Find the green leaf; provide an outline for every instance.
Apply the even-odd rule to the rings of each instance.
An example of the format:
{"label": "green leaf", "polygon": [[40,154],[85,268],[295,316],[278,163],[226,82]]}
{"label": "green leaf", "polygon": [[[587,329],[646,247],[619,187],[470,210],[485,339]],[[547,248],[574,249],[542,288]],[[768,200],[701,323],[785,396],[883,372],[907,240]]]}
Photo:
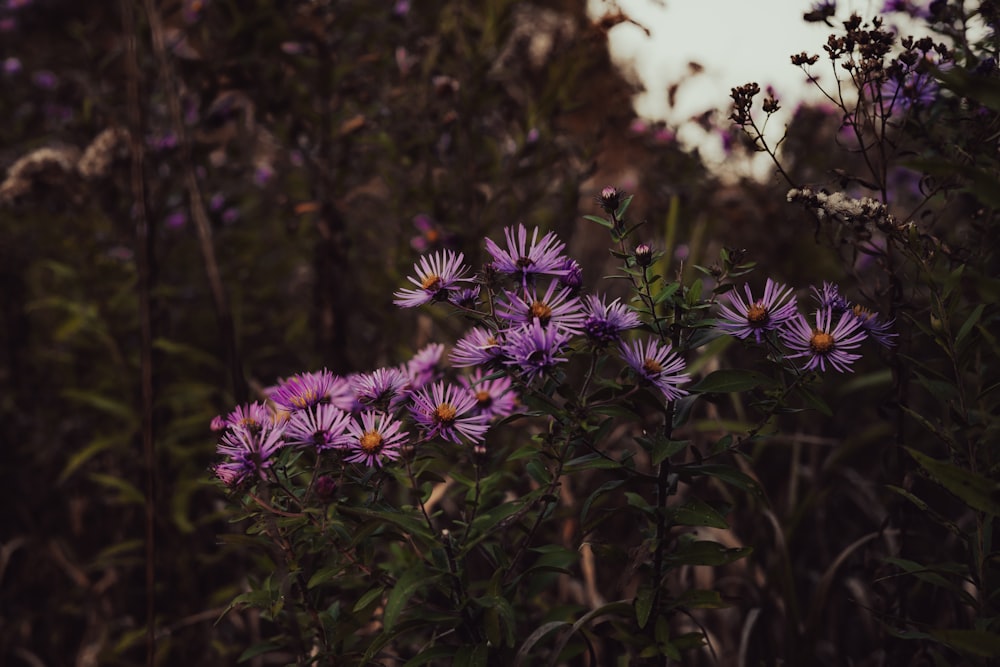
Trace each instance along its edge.
{"label": "green leaf", "polygon": [[530,656],[535,645],[545,636],[555,630],[564,627],[569,627],[570,623],[563,621],[553,621],[544,624],[535,629],[524,641],[514,658],[513,667],[521,667],[525,659]]}
{"label": "green leaf", "polygon": [[695,464],[691,465],[677,466],[676,471],[683,481],[688,482],[697,477],[703,475],[714,477],[744,491],[760,498],[764,497],[763,491],[754,479],[729,465],[721,464]]}
{"label": "green leaf", "polygon": [[976,307],[963,324],[956,335],[955,342],[956,348],[978,322],[985,308],[985,304],[981,304]]}
{"label": "green leaf", "polygon": [[614,225],[611,221],[597,216],[591,215],[585,215],[583,219],[599,224],[604,227],[611,229],[613,229]]}
{"label": "green leaf", "polygon": [[485,645],[475,645],[473,646],[464,646],[459,649],[455,655],[453,667],[487,667],[488,662],[489,648]]}
{"label": "green leaf", "polygon": [[266,653],[281,649],[282,645],[268,641],[256,644],[248,648],[241,654],[237,660],[238,664],[246,662],[256,657]]}
{"label": "green leaf", "polygon": [[975,473],[960,468],[950,463],[936,460],[911,448],[905,449],[932,479],[963,501],[970,507],[979,511],[996,516],[1000,514],[1000,484]]}
{"label": "green leaf", "polygon": [[946,645],[962,652],[985,658],[993,658],[1000,657],[1000,634],[981,630],[957,629],[932,630],[929,631],[932,637]]}
{"label": "green leaf", "polygon": [[105,450],[118,446],[123,446],[127,445],[127,439],[122,437],[120,433],[116,433],[111,435],[102,437],[95,438],[84,448],[76,452],[70,457],[59,476],[57,482],[62,483],[71,476],[85,463],[96,455]]}
{"label": "green leaf", "polygon": [[685,449],[692,442],[689,440],[670,440],[665,438],[661,438],[652,443],[651,461],[654,466],[659,465],[661,462]]}
{"label": "green leaf", "polygon": [[99,473],[89,473],[88,478],[97,483],[109,489],[118,491],[116,502],[124,504],[132,503],[143,504],[145,499],[142,493],[133,485],[127,481],[111,475]]}
{"label": "green leaf", "polygon": [[652,608],[652,604],[655,597],[655,591],[648,589],[641,589],[638,593],[634,603],[637,623],[640,629],[644,629],[648,621]]}
{"label": "green leaf", "polygon": [[683,564],[698,565],[721,566],[749,556],[752,552],[752,547],[728,548],[718,543],[711,541],[694,540],[680,543],[675,551],[665,556],[665,562],[671,565],[679,565]]}
{"label": "green leaf", "polygon": [[407,603],[417,590],[433,581],[437,577],[429,575],[420,567],[415,567],[406,572],[397,580],[388,597],[383,615],[383,625],[386,631],[391,630]]}
{"label": "green leaf", "polygon": [[705,590],[689,589],[680,594],[676,599],[669,601],[668,608],[679,608],[696,609],[700,608],[709,609],[720,609],[732,606],[722,600],[719,591],[709,590]]}
{"label": "green leaf", "polygon": [[773,387],[778,386],[778,382],[771,377],[755,371],[732,369],[727,369],[713,372],[688,389],[693,393],[729,393],[746,391],[759,387]]}
{"label": "green leaf", "polygon": [[725,529],[730,528],[724,516],[708,504],[696,498],[690,498],[680,505],[671,509],[672,516],[674,523],[689,526],[707,526]]}
{"label": "green leaf", "polygon": [[589,454],[571,460],[566,463],[563,469],[564,474],[574,473],[585,470],[598,469],[618,469],[624,467],[619,462],[597,454]]}
{"label": "green leaf", "polygon": [[[357,601],[352,610],[353,614],[365,608],[376,600],[381,598],[384,593],[385,588],[382,586],[377,586],[367,592]],[[310,580],[309,588],[313,587]]]}

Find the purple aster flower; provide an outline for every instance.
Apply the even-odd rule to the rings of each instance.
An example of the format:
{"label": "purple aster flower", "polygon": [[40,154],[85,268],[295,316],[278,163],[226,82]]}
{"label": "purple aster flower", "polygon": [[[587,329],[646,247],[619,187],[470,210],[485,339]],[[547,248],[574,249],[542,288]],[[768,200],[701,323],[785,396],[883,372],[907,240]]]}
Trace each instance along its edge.
{"label": "purple aster flower", "polygon": [[892,347],[895,343],[892,339],[898,335],[890,330],[895,320],[891,320],[884,321],[879,318],[878,313],[870,310],[859,305],[854,305],[849,311],[854,317],[860,320],[862,329],[873,339],[884,347]]}
{"label": "purple aster flower", "polygon": [[286,430],[286,439],[289,444],[304,446],[313,445],[320,451],[343,446],[346,442],[345,434],[352,415],[330,404],[321,404],[312,408],[296,412],[289,419]]}
{"label": "purple aster flower", "polygon": [[[260,402],[256,402],[238,406],[231,412],[226,417],[223,422],[223,429],[236,428],[245,428],[251,430],[262,430],[265,426],[270,424],[274,421],[273,415],[266,405]],[[215,420],[213,420],[213,430],[215,430]]]}
{"label": "purple aster flower", "polygon": [[517,404],[517,395],[511,388],[512,383],[510,377],[498,377],[491,379],[484,379],[483,369],[476,369],[470,377],[462,376],[459,381],[476,400],[473,410],[474,414],[482,415],[491,420],[507,417],[514,412]]}
{"label": "purple aster flower", "polygon": [[639,326],[641,322],[637,314],[617,299],[607,305],[603,296],[591,295],[584,298],[585,311],[587,316],[583,324],[583,330],[587,337],[595,348],[601,349],[613,342],[620,341],[622,331]]}
{"label": "purple aster flower", "polygon": [[834,314],[830,308],[822,308],[815,313],[815,327],[811,326],[805,316],[799,315],[790,321],[787,326],[781,333],[786,345],[796,353],[788,355],[788,359],[808,357],[803,369],[826,371],[827,364],[839,372],[852,372],[850,365],[861,356],[847,351],[857,348],[867,335],[862,325],[862,320],[850,312],[842,313],[835,326],[833,322]]}
{"label": "purple aster flower", "polygon": [[488,417],[476,413],[477,399],[464,388],[442,382],[438,382],[414,393],[410,410],[415,421],[425,432],[428,439],[437,436],[457,444],[461,442],[462,436],[474,443],[482,441],[486,432],[489,428]]}
{"label": "purple aster flower", "polygon": [[283,438],[285,426],[283,422],[269,422],[261,428],[249,428],[242,426],[236,426],[225,431],[216,451],[228,459],[214,467],[216,474],[227,486],[234,486],[253,476],[262,477],[265,470],[273,464],[272,456],[286,444]]}
{"label": "purple aster flower", "polygon": [[317,372],[297,374],[279,382],[278,386],[269,390],[268,396],[282,411],[293,413],[320,404],[328,403],[344,410],[350,410],[355,400],[352,388],[347,380],[325,369]]}
{"label": "purple aster flower", "polygon": [[651,339],[645,342],[637,340],[630,343],[621,342],[620,347],[622,357],[635,373],[640,384],[653,384],[664,394],[667,401],[672,401],[688,393],[677,386],[689,380],[689,376],[683,372],[685,364],[669,343],[664,344]]}
{"label": "purple aster flower", "polygon": [[928,74],[912,71],[900,76],[901,78],[890,77],[882,84],[881,91],[882,98],[889,109],[898,108],[901,112],[905,112],[912,107],[917,108],[930,106],[936,98],[939,88],[937,82]]}
{"label": "purple aster flower", "polygon": [[558,282],[553,280],[549,285],[544,296],[540,297],[534,289],[530,290],[523,299],[513,292],[506,291],[507,301],[498,302],[496,315],[500,318],[516,325],[526,325],[537,319],[543,327],[558,326],[572,333],[581,333],[584,318],[583,303],[578,297],[573,296],[568,288],[563,288],[557,294]]}
{"label": "purple aster flower", "polygon": [[400,430],[402,423],[385,413],[368,411],[363,413],[348,426],[349,436],[346,440],[345,445],[349,452],[345,457],[345,461],[353,463],[362,463],[369,467],[380,467],[384,460],[396,460],[401,456],[400,448],[406,440],[408,434]]}
{"label": "purple aster flower", "polygon": [[39,88],[46,90],[53,90],[58,84],[58,78],[53,72],[46,70],[40,70],[33,73],[32,78],[33,83]]}
{"label": "purple aster flower", "polygon": [[463,367],[487,365],[502,358],[501,342],[502,338],[500,335],[479,327],[474,327],[460,340],[456,344],[449,356],[451,363],[457,367]]}
{"label": "purple aster flower", "polygon": [[446,299],[450,291],[457,289],[459,283],[469,280],[461,277],[469,268],[463,264],[464,254],[457,254],[450,250],[443,250],[422,258],[413,266],[418,278],[408,277],[409,281],[416,285],[418,289],[402,289],[394,293],[394,303],[401,307],[416,307],[437,300]]}
{"label": "purple aster flower", "polygon": [[529,279],[540,274],[559,276],[565,275],[566,271],[563,267],[564,258],[561,254],[565,246],[553,232],[548,232],[539,240],[537,227],[533,230],[530,245],[528,244],[527,231],[523,224],[519,224],[516,231],[513,227],[507,227],[504,231],[508,248],[503,249],[491,239],[486,239],[486,247],[493,259],[494,269],[501,273],[520,276],[523,288],[527,286]]}
{"label": "purple aster flower", "polygon": [[214,432],[219,432],[225,430],[227,427],[227,420],[220,415],[216,415],[211,421],[210,425],[210,429]]}
{"label": "purple aster flower", "polygon": [[2,68],[5,74],[11,75],[16,74],[22,70],[22,64],[19,58],[13,57],[8,57],[3,61]]}
{"label": "purple aster flower", "polygon": [[411,380],[409,376],[398,368],[380,368],[370,373],[353,376],[350,381],[359,404],[364,407],[378,406],[384,408],[394,405],[404,397]]}
{"label": "purple aster flower", "polygon": [[817,301],[819,309],[829,308],[835,313],[841,313],[851,308],[848,300],[841,295],[837,284],[829,283],[824,281],[821,288],[811,287],[814,299]]}
{"label": "purple aster flower", "polygon": [[431,343],[420,350],[406,363],[404,371],[410,380],[409,391],[417,390],[440,378],[443,373],[441,361],[445,348],[443,344]]}
{"label": "purple aster flower", "polygon": [[567,272],[563,275],[559,276],[558,281],[561,286],[569,289],[572,295],[577,295],[583,284],[583,277],[582,268],[576,260],[566,257],[563,261],[561,269]]}
{"label": "purple aster flower", "polygon": [[744,285],[746,300],[734,291],[729,294],[730,305],[720,304],[719,309],[721,318],[717,326],[725,333],[743,339],[754,336],[757,343],[760,344],[762,334],[779,328],[797,314],[796,301],[790,288],[775,282],[768,277],[762,299],[754,300],[749,285]]}
{"label": "purple aster flower", "polygon": [[505,357],[503,364],[518,366],[529,381],[546,373],[562,362],[566,361],[565,357],[559,356],[573,335],[557,326],[544,327],[538,319],[534,319],[531,323],[513,331],[509,331],[502,345],[502,350]]}
{"label": "purple aster flower", "polygon": [[481,289],[479,285],[460,289],[449,292],[448,301],[457,307],[470,310],[475,310],[478,305]]}

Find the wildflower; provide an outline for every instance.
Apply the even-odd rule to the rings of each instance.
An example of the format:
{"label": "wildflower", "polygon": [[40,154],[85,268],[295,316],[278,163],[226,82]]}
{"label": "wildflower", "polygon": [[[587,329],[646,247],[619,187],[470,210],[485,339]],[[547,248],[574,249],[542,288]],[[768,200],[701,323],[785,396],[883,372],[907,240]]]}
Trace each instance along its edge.
{"label": "wildflower", "polygon": [[786,345],[796,353],[787,356],[791,358],[808,357],[803,369],[826,371],[827,364],[839,372],[851,372],[850,365],[861,356],[847,351],[857,348],[867,335],[862,326],[862,321],[851,312],[841,314],[837,324],[833,324],[833,311],[828,307],[817,311],[815,315],[815,327],[811,326],[805,316],[799,315],[790,321],[787,326],[781,333]]}
{"label": "wildflower", "polygon": [[818,304],[819,309],[829,308],[835,313],[842,313],[851,307],[848,300],[841,295],[839,291],[839,287],[835,284],[824,281],[821,288],[812,287],[811,290]]}
{"label": "wildflower", "polygon": [[464,367],[486,365],[501,358],[502,354],[499,334],[495,334],[479,327],[474,327],[460,340],[456,344],[449,356],[451,363],[457,367]]}
{"label": "wildflower", "polygon": [[559,285],[568,289],[572,295],[576,295],[582,286],[583,280],[582,268],[576,260],[568,257],[564,259],[561,267],[566,273],[558,278]]}
{"label": "wildflower", "polygon": [[316,478],[313,487],[314,492],[320,500],[328,502],[334,499],[336,495],[338,487],[336,479],[330,475],[323,475]]}
{"label": "wildflower", "polygon": [[637,340],[629,344],[622,341],[620,348],[623,359],[633,370],[640,384],[653,384],[664,394],[667,401],[672,401],[688,393],[681,389],[677,385],[689,381],[689,376],[683,372],[685,364],[669,343],[663,344],[654,340],[645,341]]}
{"label": "wildflower", "polygon": [[653,255],[652,247],[647,244],[643,243],[635,247],[634,255],[636,264],[641,267],[647,267],[652,263]]}
{"label": "wildflower", "polygon": [[469,280],[461,277],[468,269],[463,263],[465,254],[457,254],[450,250],[443,250],[422,258],[413,266],[418,278],[408,277],[409,281],[416,285],[418,289],[402,289],[394,293],[394,303],[401,307],[415,307],[437,300],[446,299],[450,291],[457,288],[458,283]]}
{"label": "wildflower", "polygon": [[350,384],[347,380],[325,369],[316,372],[297,374],[279,382],[278,386],[269,390],[269,397],[281,410],[292,413],[323,403],[329,403],[345,410],[350,410],[354,403],[354,395]]}
{"label": "wildflower", "polygon": [[213,430],[224,430],[232,428],[245,428],[251,430],[261,430],[273,421],[272,414],[265,404],[260,402],[237,406],[223,421],[221,429],[216,429],[217,423],[213,418],[212,425]]}
{"label": "wildflower", "polygon": [[760,343],[762,334],[779,328],[796,315],[796,302],[791,289],[768,278],[765,285],[764,294],[761,299],[754,300],[749,285],[744,285],[746,300],[734,292],[730,293],[730,306],[720,304],[720,320],[717,326],[721,331],[744,340],[753,334],[756,342]]}
{"label": "wildflower", "polygon": [[488,418],[473,411],[477,402],[475,397],[457,386],[442,382],[438,382],[412,394],[411,413],[416,423],[425,430],[427,438],[438,437],[459,444],[462,436],[473,442],[481,442],[489,427]]}
{"label": "wildflower", "polygon": [[420,234],[411,238],[411,246],[416,252],[423,253],[452,244],[456,239],[426,214],[418,214],[413,219],[413,225]]}
{"label": "wildflower", "polygon": [[419,350],[412,359],[407,362],[404,368],[404,372],[410,379],[409,390],[417,390],[438,379],[443,373],[441,361],[445,349],[443,344],[432,343]]}
{"label": "wildflower", "polygon": [[380,368],[370,373],[356,375],[351,378],[350,382],[360,406],[376,406],[387,407],[399,401],[404,395],[411,381],[410,377],[399,368]]}
{"label": "wildflower", "polygon": [[544,327],[536,317],[531,323],[509,332],[501,347],[505,358],[503,364],[518,366],[529,381],[546,373],[562,362],[566,361],[565,357],[559,356],[573,335],[558,326]]}
{"label": "wildflower", "polygon": [[898,335],[890,331],[892,325],[895,320],[890,320],[884,321],[879,318],[878,313],[859,305],[855,305],[848,311],[861,322],[861,328],[873,339],[884,347],[891,347],[895,344],[893,339]]}
{"label": "wildflower", "polygon": [[585,311],[587,316],[583,324],[583,331],[596,349],[602,349],[611,343],[620,340],[622,331],[640,326],[640,319],[636,313],[616,299],[611,304],[606,304],[603,297],[595,295],[590,295],[584,298]]}
{"label": "wildflower", "polygon": [[290,417],[286,431],[286,438],[289,444],[304,446],[313,445],[320,451],[343,446],[346,441],[345,435],[347,428],[351,421],[350,414],[330,404],[321,404],[309,409],[298,411]]}
{"label": "wildflower", "polygon": [[507,227],[504,231],[507,244],[506,250],[501,248],[491,239],[486,239],[486,247],[493,259],[493,269],[500,273],[521,276],[522,286],[527,287],[528,279],[540,274],[558,276],[564,275],[567,271],[562,267],[564,259],[561,254],[565,246],[552,231],[538,239],[538,228],[533,229],[530,246],[527,239],[527,231],[523,224],[519,224],[516,233],[513,227]]}
{"label": "wildflower", "polygon": [[499,301],[496,315],[506,321],[522,325],[528,324],[537,319],[543,327],[559,326],[573,333],[580,333],[584,317],[582,301],[571,294],[570,290],[565,288],[556,293],[558,282],[554,281],[548,286],[545,296],[539,297],[535,291],[526,292],[526,299],[521,298],[516,294],[507,290],[506,294],[508,301]]}
{"label": "wildflower", "polygon": [[448,295],[448,301],[457,307],[470,310],[475,310],[478,304],[481,290],[479,284],[474,286],[453,291]]}
{"label": "wildflower", "polygon": [[476,400],[473,412],[478,415],[482,415],[491,420],[506,417],[514,412],[517,402],[517,396],[511,389],[512,381],[507,377],[498,377],[491,379],[484,379],[483,369],[476,369],[471,376],[464,376],[459,379],[461,383]]}
{"label": "wildflower", "polygon": [[596,199],[598,203],[605,212],[612,215],[616,213],[625,195],[624,192],[615,187],[608,186],[602,189],[601,193]]}
{"label": "wildflower", "polygon": [[273,464],[272,456],[287,444],[283,438],[285,426],[283,422],[270,421],[259,428],[249,428],[245,426],[233,426],[225,432],[217,448],[217,452],[228,459],[222,463],[218,464],[214,467],[215,474],[228,486],[234,486],[251,477],[263,477],[264,471]]}
{"label": "wildflower", "polygon": [[401,422],[382,412],[366,411],[348,425],[349,436],[345,444],[349,452],[344,460],[353,463],[362,463],[370,467],[380,467],[384,460],[397,460],[400,456],[400,448],[409,434],[400,431]]}

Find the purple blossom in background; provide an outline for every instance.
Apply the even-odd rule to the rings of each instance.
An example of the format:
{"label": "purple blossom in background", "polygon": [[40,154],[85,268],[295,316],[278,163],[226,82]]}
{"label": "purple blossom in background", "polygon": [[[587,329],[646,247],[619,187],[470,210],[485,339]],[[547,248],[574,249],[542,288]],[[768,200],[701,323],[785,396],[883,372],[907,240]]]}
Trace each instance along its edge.
{"label": "purple blossom in background", "polygon": [[174,211],[169,214],[165,220],[165,223],[168,228],[176,230],[184,227],[187,222],[187,216],[185,212],[181,211]]}
{"label": "purple blossom in background", "polygon": [[479,327],[474,327],[468,331],[466,335],[456,343],[449,356],[451,362],[455,367],[485,366],[502,358],[501,340],[498,335]]}
{"label": "purple blossom in background", "polygon": [[410,379],[409,389],[413,391],[419,389],[430,383],[438,380],[443,374],[443,369],[441,363],[445,348],[443,344],[431,343],[420,350],[406,363],[404,372]]}
{"label": "purple blossom in background", "polygon": [[491,239],[486,239],[486,249],[493,258],[494,269],[499,273],[520,276],[522,285],[526,289],[529,280],[540,274],[556,276],[565,276],[564,259],[561,254],[565,246],[552,231],[538,239],[539,228],[534,228],[529,245],[526,229],[523,224],[518,224],[517,228],[507,227],[504,231],[507,248],[502,248]]}
{"label": "purple blossom in background", "polygon": [[583,324],[583,331],[594,347],[598,349],[603,349],[612,343],[620,341],[622,332],[639,326],[641,322],[637,314],[617,299],[607,305],[603,296],[589,295],[584,300],[586,318]]}
{"label": "purple blossom in background", "polygon": [[360,405],[369,408],[373,406],[385,408],[395,404],[404,397],[411,381],[409,376],[398,368],[380,368],[370,373],[353,376],[350,381]]}
{"label": "purple blossom in background", "polygon": [[262,477],[265,470],[273,464],[272,456],[286,444],[283,438],[285,422],[277,423],[269,421],[259,429],[235,426],[225,431],[216,451],[227,459],[214,467],[214,472],[226,485],[232,487],[251,477]]}
{"label": "purple blossom in background", "polygon": [[254,172],[254,181],[257,186],[262,187],[266,186],[274,177],[275,175],[274,169],[269,165],[259,165]]}
{"label": "purple blossom in background", "polygon": [[208,203],[209,209],[213,212],[217,212],[221,210],[225,204],[226,200],[224,193],[218,192],[211,196]]}
{"label": "purple blossom in background", "polygon": [[539,320],[535,319],[531,323],[513,331],[508,331],[501,348],[505,357],[503,363],[516,366],[529,381],[546,373],[555,368],[558,364],[566,361],[565,357],[560,356],[573,335],[557,326],[544,327]]}
{"label": "purple blossom in background", "polygon": [[269,398],[283,411],[291,413],[309,408],[322,403],[328,403],[344,410],[351,410],[355,400],[353,391],[348,380],[325,370],[294,375],[280,382],[278,386],[268,390]]}
{"label": "purple blossom in background", "polygon": [[482,415],[491,420],[504,418],[513,413],[517,404],[517,397],[515,392],[511,390],[512,384],[511,378],[505,376],[488,379],[482,369],[477,368],[470,376],[462,376],[459,381],[476,401],[474,409],[475,414]]}
{"label": "purple blossom in background", "polygon": [[815,313],[815,326],[810,325],[805,316],[797,315],[781,333],[784,343],[796,353],[788,355],[789,359],[806,357],[808,361],[803,365],[804,370],[815,370],[826,371],[827,364],[839,372],[852,372],[850,365],[861,356],[847,351],[857,348],[867,335],[862,326],[861,320],[849,312],[842,313],[836,325],[833,324],[834,314],[831,308],[822,308]]}
{"label": "purple blossom in background", "polygon": [[53,72],[46,70],[40,70],[33,73],[31,78],[33,83],[39,88],[45,90],[53,90],[58,84],[58,79]]}
{"label": "purple blossom in background", "polygon": [[753,335],[757,343],[761,343],[762,334],[778,329],[796,315],[796,301],[790,288],[775,282],[768,278],[766,282],[763,296],[755,301],[748,285],[744,285],[745,300],[734,290],[728,294],[729,305],[720,303],[719,308],[720,319],[716,327],[723,332],[741,339],[745,339]]}
{"label": "purple blossom in background", "polygon": [[408,280],[415,285],[418,289],[401,289],[394,293],[394,303],[401,307],[416,307],[437,300],[446,300],[449,292],[458,288],[460,283],[470,281],[462,277],[469,269],[463,264],[464,253],[457,254],[450,250],[443,250],[422,258],[413,267],[417,277],[407,276]]}
{"label": "purple blossom in background", "polygon": [[902,80],[894,78],[888,78],[882,85],[881,93],[884,104],[890,109],[897,109],[904,112],[911,108],[921,108],[930,106],[936,98],[939,87],[937,83],[929,74],[911,71],[905,74]]}
{"label": "purple blossom in background", "polygon": [[240,219],[241,215],[239,209],[235,207],[228,207],[222,214],[221,219],[224,224],[232,224],[236,222]]}
{"label": "purple blossom in background", "polygon": [[411,415],[424,432],[427,439],[438,437],[459,444],[463,437],[474,443],[482,441],[489,427],[488,418],[475,412],[477,403],[476,398],[463,388],[442,382],[438,382],[412,394]]}
{"label": "purple blossom in background", "polygon": [[0,19],[0,32],[6,33],[7,32],[13,32],[17,27],[17,22],[15,18],[11,17],[4,17]]}
{"label": "purple blossom in background", "polygon": [[345,434],[351,421],[350,414],[330,404],[320,404],[308,409],[299,411],[293,414],[288,421],[286,429],[286,439],[289,444],[301,446],[315,446],[317,450],[322,451],[341,446],[346,442]]}
{"label": "purple blossom in background", "polygon": [[20,59],[13,57],[8,57],[3,62],[2,68],[5,74],[11,75],[19,73],[23,67]]}
{"label": "purple blossom in background", "polygon": [[536,128],[531,128],[527,134],[525,138],[525,143],[529,145],[537,142],[540,137],[540,131]]}
{"label": "purple blossom in background", "polygon": [[882,8],[881,13],[885,14],[890,13],[904,13],[915,18],[925,19],[930,18],[929,3],[918,0],[886,0]]}
{"label": "purple blossom in background", "polygon": [[304,52],[304,47],[302,43],[293,41],[285,41],[280,46],[282,52],[288,55],[299,55]]}
{"label": "purple blossom in background", "polygon": [[344,460],[351,463],[361,463],[369,467],[379,467],[383,465],[384,460],[397,460],[401,455],[400,448],[406,441],[408,434],[401,430],[401,423],[386,413],[366,411],[348,425],[349,434],[344,444],[348,451]]}
{"label": "purple blossom in background", "polygon": [[397,0],[394,6],[393,13],[397,16],[405,16],[409,13],[411,6],[410,0]]}
{"label": "purple blossom in background", "polygon": [[688,381],[690,377],[684,372],[685,362],[673,350],[669,343],[663,344],[651,339],[647,341],[639,340],[629,343],[621,342],[620,349],[623,360],[632,368],[640,384],[652,384],[662,392],[667,401],[672,401],[688,393],[677,386]]}
{"label": "purple blossom in background", "polygon": [[570,289],[564,288],[558,292],[554,291],[560,286],[556,280],[549,284],[545,294],[540,298],[534,289],[527,293],[525,299],[512,292],[506,291],[507,301],[498,301],[496,315],[500,318],[515,325],[526,325],[537,319],[543,327],[557,326],[573,333],[581,333],[584,317],[582,300],[572,295]]}

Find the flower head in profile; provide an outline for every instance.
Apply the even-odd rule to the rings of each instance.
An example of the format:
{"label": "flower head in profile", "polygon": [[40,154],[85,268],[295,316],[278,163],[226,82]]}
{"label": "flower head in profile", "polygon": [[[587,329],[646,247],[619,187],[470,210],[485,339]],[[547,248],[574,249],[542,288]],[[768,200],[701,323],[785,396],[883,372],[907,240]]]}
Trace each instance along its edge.
{"label": "flower head in profile", "polygon": [[408,434],[401,430],[401,423],[385,412],[365,411],[348,425],[348,433],[343,445],[347,450],[345,461],[352,463],[360,463],[370,467],[381,467],[385,460],[396,460],[401,456],[400,448],[405,443]]}
{"label": "flower head in profile", "polygon": [[424,255],[414,266],[416,277],[408,276],[408,280],[415,285],[417,289],[401,289],[394,293],[394,303],[401,307],[416,307],[437,300],[447,300],[449,294],[469,279],[461,277],[469,270],[463,263],[465,255],[448,250],[442,250],[430,255]]}
{"label": "flower head in profile", "polygon": [[441,361],[445,348],[443,344],[433,343],[422,348],[405,364],[404,372],[409,378],[409,390],[411,391],[419,389],[441,377],[443,373]]}
{"label": "flower head in profile", "polygon": [[488,420],[501,419],[510,415],[514,412],[517,404],[517,397],[512,388],[512,382],[510,378],[504,376],[491,378],[483,373],[482,369],[477,369],[469,376],[460,377],[461,384],[476,400],[472,413],[485,416]]}
{"label": "flower head in profile", "polygon": [[313,446],[319,451],[342,447],[345,443],[345,434],[351,421],[350,414],[330,404],[320,404],[310,409],[299,411],[295,413],[289,418],[286,429],[286,439],[289,444],[301,446]]}
{"label": "flower head in profile", "polygon": [[529,381],[550,371],[567,359],[561,355],[573,335],[557,326],[544,327],[537,318],[529,324],[508,332],[502,346],[504,357],[503,364],[517,366],[521,372]]}
{"label": "flower head in profile", "polygon": [[230,428],[241,427],[251,430],[259,430],[273,421],[273,415],[267,406],[260,402],[255,402],[238,406],[222,420],[222,428],[216,428],[217,422],[213,419],[213,430],[225,430]]}
{"label": "flower head in profile", "polygon": [[449,356],[451,363],[457,367],[465,367],[487,365],[502,358],[501,339],[500,335],[479,327],[474,327],[460,340],[456,343]]}
{"label": "flower head in profile", "polygon": [[593,346],[598,349],[603,349],[608,345],[620,340],[622,332],[639,326],[641,322],[637,314],[617,299],[608,304],[603,296],[589,295],[583,299],[586,318],[583,323],[583,331]]}
{"label": "flower head in profile", "polygon": [[720,304],[719,309],[720,320],[716,326],[723,332],[741,339],[753,336],[759,344],[764,333],[778,329],[797,314],[795,299],[790,288],[775,282],[768,278],[766,282],[763,296],[759,299],[754,299],[749,285],[744,285],[746,300],[734,291],[730,292],[729,305]]}
{"label": "flower head in profile", "polygon": [[228,486],[234,486],[253,477],[263,477],[264,471],[272,465],[274,455],[287,444],[284,439],[285,423],[270,420],[259,427],[243,425],[236,425],[225,431],[217,447],[217,452],[227,459],[214,467],[214,473]]}
{"label": "flower head in profile", "polygon": [[328,403],[344,409],[350,409],[354,401],[353,390],[347,380],[325,369],[321,371],[297,374],[279,382],[278,386],[269,390],[268,395],[281,411],[292,413],[318,405]]}
{"label": "flower head in profile", "polygon": [[473,286],[454,290],[448,295],[448,301],[457,307],[470,310],[475,310],[479,302],[481,288],[478,284]]}
{"label": "flower head in profile", "polygon": [[539,228],[534,228],[529,244],[526,229],[522,223],[515,228],[507,227],[504,231],[507,248],[502,248],[491,239],[486,239],[486,247],[493,260],[493,269],[500,273],[519,276],[524,287],[538,274],[560,276],[565,274],[563,251],[565,244],[559,240],[553,232],[549,232],[538,239]]}
{"label": "flower head in profile", "polygon": [[572,333],[581,333],[584,317],[583,304],[578,297],[573,296],[570,289],[564,288],[556,292],[559,287],[558,281],[553,281],[549,285],[544,295],[540,295],[533,289],[526,290],[525,299],[512,292],[506,291],[507,300],[498,302],[496,315],[500,318],[513,324],[513,326],[526,325],[536,320],[544,327],[557,326]]}
{"label": "flower head in profile", "polygon": [[862,329],[874,340],[884,347],[892,347],[895,343],[894,339],[898,335],[890,330],[895,320],[882,320],[878,313],[859,305],[855,305],[848,310],[852,315],[860,321]]}
{"label": "flower head in profile", "polygon": [[412,394],[411,413],[415,421],[424,431],[428,439],[438,437],[459,444],[462,437],[472,442],[480,442],[489,428],[488,418],[475,413],[476,399],[461,387],[442,382],[438,382]]}
{"label": "flower head in profile", "polygon": [[815,314],[815,326],[811,325],[805,316],[797,315],[781,333],[784,343],[795,353],[787,355],[789,359],[806,357],[804,369],[826,371],[827,365],[840,372],[852,372],[851,365],[861,356],[848,351],[857,348],[867,335],[862,325],[862,321],[851,312],[842,313],[834,324],[835,316],[829,307],[818,310]]}
{"label": "flower head in profile", "polygon": [[386,408],[399,402],[405,395],[407,389],[411,382],[410,377],[399,368],[380,368],[370,373],[353,376],[351,380],[359,405],[367,408],[376,407]]}
{"label": "flower head in profile", "polygon": [[565,270],[565,274],[559,276],[558,281],[559,285],[568,289],[572,295],[576,295],[580,290],[583,284],[583,273],[582,268],[578,262],[572,258],[566,257],[563,261],[561,269]]}
{"label": "flower head in profile", "polygon": [[678,386],[688,381],[690,377],[684,372],[685,364],[669,343],[664,344],[652,339],[645,341],[640,339],[629,343],[622,342],[620,346],[622,357],[635,374],[639,383],[655,385],[663,394],[667,401],[672,401],[688,393]]}
{"label": "flower head in profile", "polygon": [[819,309],[830,308],[834,314],[838,314],[850,309],[850,302],[840,294],[839,287],[835,284],[824,281],[821,288],[811,287],[812,294],[818,305]]}

